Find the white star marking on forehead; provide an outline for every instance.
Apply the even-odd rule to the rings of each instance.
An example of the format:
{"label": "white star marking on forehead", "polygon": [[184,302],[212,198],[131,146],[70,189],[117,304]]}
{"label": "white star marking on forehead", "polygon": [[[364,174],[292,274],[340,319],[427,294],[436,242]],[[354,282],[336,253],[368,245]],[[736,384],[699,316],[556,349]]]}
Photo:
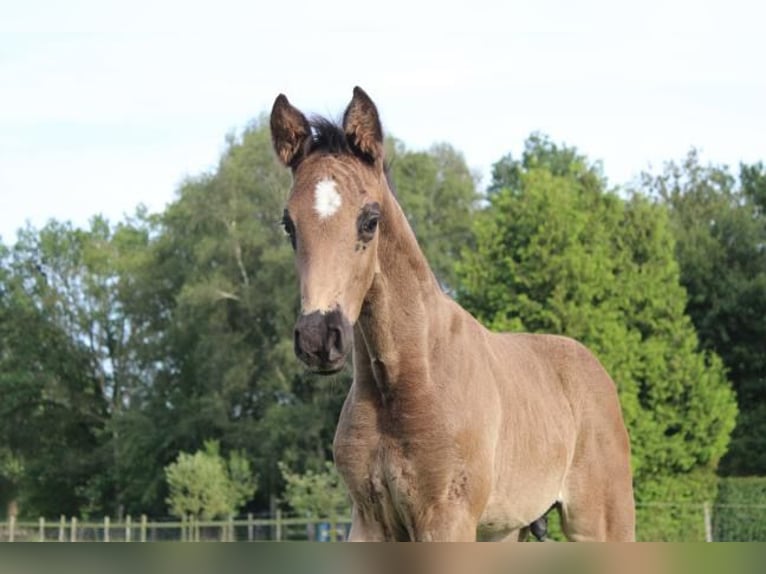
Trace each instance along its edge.
{"label": "white star marking on forehead", "polygon": [[334,215],[338,210],[342,203],[342,199],[336,188],[336,182],[330,179],[324,178],[317,183],[314,192],[315,196],[314,207],[320,218],[323,219]]}

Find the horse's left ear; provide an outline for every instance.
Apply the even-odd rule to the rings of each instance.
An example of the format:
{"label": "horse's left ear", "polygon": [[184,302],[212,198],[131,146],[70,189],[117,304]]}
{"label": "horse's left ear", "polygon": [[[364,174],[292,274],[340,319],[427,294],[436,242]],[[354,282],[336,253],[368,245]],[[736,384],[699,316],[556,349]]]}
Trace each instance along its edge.
{"label": "horse's left ear", "polygon": [[343,129],[354,152],[363,159],[371,164],[383,159],[383,133],[377,109],[370,97],[360,87],[355,87],[353,91],[353,97],[344,114],[343,121]]}

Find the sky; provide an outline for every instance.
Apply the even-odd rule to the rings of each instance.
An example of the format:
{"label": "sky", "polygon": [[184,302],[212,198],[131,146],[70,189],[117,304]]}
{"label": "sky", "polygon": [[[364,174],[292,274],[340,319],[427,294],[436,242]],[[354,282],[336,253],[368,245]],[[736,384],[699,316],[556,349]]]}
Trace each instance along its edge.
{"label": "sky", "polygon": [[602,162],[611,184],[626,184],[644,170],[659,170],[665,161],[681,159],[693,146],[699,149],[703,160],[732,166],[766,159],[766,76],[764,72],[766,4],[752,0],[645,0],[630,2],[582,0],[431,2],[388,0],[379,3],[339,0],[239,1],[0,0],[0,237],[7,245],[27,222],[37,228],[53,217],[83,226],[98,212],[117,222],[141,204],[156,212],[172,201],[182,180],[214,169],[227,137],[269,110],[279,92],[304,112],[339,117],[359,84],[377,104],[386,132],[402,140],[412,150],[447,141],[463,153],[468,164],[487,184],[492,164],[509,152],[518,156],[528,135],[537,130]]}

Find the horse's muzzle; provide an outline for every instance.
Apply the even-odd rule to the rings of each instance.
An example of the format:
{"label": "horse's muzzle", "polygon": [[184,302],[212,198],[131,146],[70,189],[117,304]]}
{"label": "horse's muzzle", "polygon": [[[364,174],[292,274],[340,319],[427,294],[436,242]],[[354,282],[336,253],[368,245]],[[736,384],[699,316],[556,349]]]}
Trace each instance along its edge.
{"label": "horse's muzzle", "polygon": [[321,374],[331,374],[340,371],[345,363],[346,357],[352,345],[353,331],[351,324],[342,312],[337,308],[324,314],[316,311],[299,317],[294,330],[294,349],[298,358],[314,371]]}

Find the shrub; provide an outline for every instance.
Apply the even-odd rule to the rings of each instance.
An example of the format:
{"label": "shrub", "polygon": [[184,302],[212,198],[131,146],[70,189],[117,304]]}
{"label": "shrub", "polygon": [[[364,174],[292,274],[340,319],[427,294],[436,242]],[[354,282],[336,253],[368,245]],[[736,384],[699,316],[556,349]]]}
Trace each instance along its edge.
{"label": "shrub", "polygon": [[729,477],[720,480],[713,519],[713,527],[714,541],[766,541],[766,477]]}

